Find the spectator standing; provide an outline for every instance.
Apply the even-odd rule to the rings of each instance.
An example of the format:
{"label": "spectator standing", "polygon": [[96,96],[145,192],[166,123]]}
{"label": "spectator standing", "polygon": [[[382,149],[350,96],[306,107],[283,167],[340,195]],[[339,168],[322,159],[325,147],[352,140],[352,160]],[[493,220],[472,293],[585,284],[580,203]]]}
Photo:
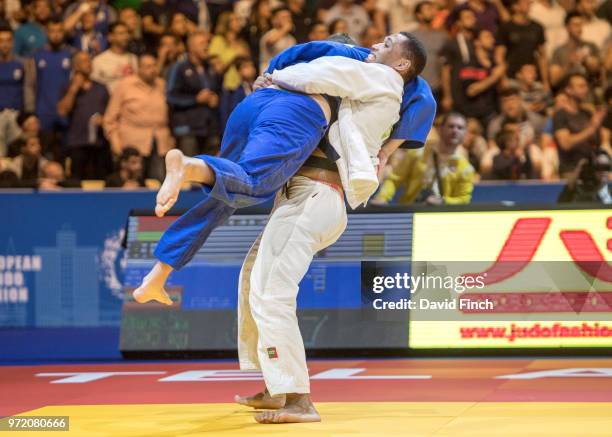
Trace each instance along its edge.
{"label": "spectator standing", "polygon": [[125,24],[128,30],[130,36],[127,48],[127,51],[137,56],[141,56],[147,52],[147,47],[142,36],[140,17],[134,9],[130,8],[123,8],[119,14],[119,21]]}
{"label": "spectator standing", "polygon": [[551,60],[550,74],[551,82],[555,86],[560,84],[567,75],[575,73],[586,74],[586,63],[589,58],[599,58],[599,50],[597,46],[591,42],[586,41],[582,39],[583,32],[584,18],[579,12],[571,12],[566,17],[565,21],[568,37],[567,42],[556,49]]}
{"label": "spectator standing", "polygon": [[577,0],[576,9],[582,15],[584,20],[582,37],[585,41],[593,43],[596,47],[604,47],[610,36],[610,24],[606,21],[597,17],[596,13],[598,4],[597,0]]}
{"label": "spectator standing", "polygon": [[574,171],[581,159],[589,160],[601,145],[600,130],[607,114],[606,109],[602,108],[594,111],[583,105],[589,91],[588,83],[585,77],[579,74],[571,74],[568,79],[564,92],[568,98],[563,108],[557,111],[553,118],[553,126],[554,136],[558,144],[559,162],[559,173],[562,178]]}
{"label": "spectator standing", "polygon": [[266,70],[271,59],[284,50],[296,44],[296,40],[291,33],[293,29],[293,23],[290,11],[284,7],[279,7],[272,12],[272,29],[265,33],[262,37],[260,43],[260,73]]}
{"label": "spectator standing", "polygon": [[[377,33],[381,35],[381,37],[387,34],[387,18],[386,14],[379,6],[379,0],[364,0],[362,3],[362,7],[364,8],[370,19],[370,27],[374,27],[376,29]],[[362,44],[365,47],[369,47],[368,45]]]}
{"label": "spectator standing", "polygon": [[108,92],[105,86],[91,79],[92,65],[91,57],[85,52],[79,52],[73,56],[73,72],[69,86],[57,106],[57,110],[60,115],[68,118],[68,129],[65,137],[65,141],[71,161],[71,176],[79,180],[84,179],[104,179],[110,170],[112,161],[108,144],[105,140],[101,130],[103,118],[109,98]]}
{"label": "spectator standing", "polygon": [[172,67],[169,76],[167,96],[171,114],[171,125],[178,142],[178,147],[187,155],[191,156],[199,154],[214,154],[218,151],[219,136],[220,132],[218,110],[221,87],[221,79],[206,60],[208,56],[208,36],[203,33],[197,33],[190,36],[188,43],[188,59],[179,62]]}
{"label": "spectator standing", "polygon": [[565,24],[566,10],[555,0],[535,0],[531,7],[529,14],[530,18],[541,25],[545,29],[546,49],[546,55],[549,59],[554,52],[554,50],[567,40],[567,34]]}
{"label": "spectator standing", "polygon": [[79,24],[81,25],[71,27],[64,22],[64,29],[70,36],[70,44],[76,49],[80,51],[85,51],[93,56],[97,55],[107,49],[108,45],[108,41],[105,35],[98,31],[95,26],[96,22],[96,18],[93,11],[90,7],[87,11],[82,13]]}
{"label": "spectator standing", "polygon": [[[418,4],[419,0],[378,0],[377,7],[388,17],[390,33],[396,33],[402,31],[412,32],[417,28],[418,24],[414,15],[415,6]],[[384,32],[385,35],[388,32]]]}
{"label": "spectator standing", "polygon": [[13,32],[7,27],[0,27],[0,158],[7,155],[7,145],[19,136],[19,128],[16,120],[19,113],[23,111],[33,112],[35,105],[35,74],[32,60],[24,60],[13,55]]}
{"label": "spectator standing", "polygon": [[441,84],[441,69],[442,67],[440,53],[449,40],[445,31],[433,29],[432,23],[436,13],[436,7],[433,2],[426,0],[417,4],[415,8],[414,14],[419,24],[418,28],[412,32],[424,45],[428,55],[428,61],[421,75],[429,84],[434,95],[439,100]]}
{"label": "spectator standing", "polygon": [[134,54],[127,52],[130,36],[126,25],[120,22],[111,24],[109,38],[110,47],[105,51],[93,59],[92,79],[106,86],[111,94],[117,82],[121,79],[131,75],[137,71],[138,65],[138,59]]}
{"label": "spectator standing", "polygon": [[156,49],[160,43],[160,39],[170,25],[171,15],[171,9],[166,0],[150,0],[145,2],[144,2],[140,10],[140,14],[142,18],[143,36],[149,50],[152,51]]}
{"label": "spectator standing", "polygon": [[163,157],[173,146],[173,142],[168,125],[168,113],[165,92],[165,83],[159,76],[157,61],[152,55],[142,55],[139,60],[138,73],[127,77],[118,82],[115,92],[111,96],[103,121],[104,130],[110,142],[113,154],[120,155],[125,147],[131,146],[137,148],[146,161],[146,176],[162,180],[164,173]]}
{"label": "spectator standing", "polygon": [[40,121],[41,129],[41,140],[45,154],[50,152],[54,159],[60,161],[63,153],[61,145],[62,141],[62,132],[65,127],[64,119],[58,114],[57,105],[69,82],[71,71],[71,59],[74,52],[64,43],[64,30],[61,22],[55,21],[49,21],[47,25],[48,44],[36,52],[33,58],[36,66],[36,113]]}
{"label": "spectator standing", "polygon": [[361,36],[370,23],[370,19],[365,9],[360,4],[355,4],[354,0],[338,0],[334,6],[329,9],[325,17],[325,21],[329,24],[337,19],[344,19],[348,25],[348,33],[351,38],[358,43],[360,42]]}
{"label": "spectator standing", "polygon": [[500,0],[493,1],[485,0],[468,0],[463,3],[460,3],[452,9],[446,20],[446,26],[450,31],[459,19],[463,10],[470,10],[474,15],[479,29],[487,29],[495,35],[501,23],[509,19],[508,13]]}
{"label": "spectator standing", "polygon": [[176,36],[169,33],[167,33],[161,36],[158,50],[157,51],[159,67],[163,79],[168,80],[168,76],[171,66],[173,65],[184,56],[184,46]]}
{"label": "spectator standing", "polygon": [[219,15],[215,30],[215,34],[210,42],[210,46],[208,51],[211,56],[218,56],[221,64],[221,68],[223,72],[223,87],[228,90],[234,90],[240,86],[242,81],[235,64],[236,57],[248,57],[249,53],[248,44],[240,36],[242,27],[238,18],[233,12],[224,12]]}
{"label": "spectator standing", "polygon": [[271,29],[271,14],[270,0],[256,0],[253,4],[247,24],[243,30],[243,37],[249,45],[251,55],[258,67],[260,64],[260,41],[263,35]]}
{"label": "spectator standing", "polygon": [[458,150],[463,142],[466,134],[466,119],[459,113],[451,112],[445,116],[439,128],[439,140],[435,146],[428,144],[423,148],[407,150],[403,158],[392,171],[391,175],[384,182],[374,201],[381,203],[389,203],[394,197],[399,187],[405,188],[399,202],[403,204],[418,203],[424,203],[432,205],[451,204],[466,204],[470,202],[473,189],[474,170],[465,156]]}
{"label": "spectator standing", "polygon": [[118,160],[117,171],[110,175],[106,180],[105,186],[108,188],[122,188],[127,190],[140,188],[145,186],[144,181],[144,171],[143,157],[137,149],[132,147],[125,147],[122,152]]}
{"label": "spectator standing", "polygon": [[47,41],[45,29],[47,23],[51,18],[51,10],[48,0],[35,0],[32,4],[31,20],[19,26],[15,32],[14,39],[14,51],[17,56],[29,57],[37,50],[45,45]]}
{"label": "spectator standing", "polygon": [[532,0],[514,0],[511,6],[512,15],[511,20],[501,25],[498,34],[498,45],[496,49],[496,60],[498,64],[507,63],[509,77],[514,77],[522,65],[527,64],[538,65],[540,78],[545,88],[549,90],[547,55],[546,57],[545,35],[543,27],[538,23],[529,18],[529,13]]}
{"label": "spectator standing", "polygon": [[305,0],[286,0],[286,4],[291,13],[294,26],[293,36],[295,36],[297,43],[304,43],[308,41],[308,36],[309,30],[313,22],[313,17],[306,7],[306,3]]}
{"label": "spectator standing", "polygon": [[82,14],[89,12],[93,13],[95,17],[95,30],[106,36],[109,33],[111,24],[117,22],[117,12],[110,6],[106,0],[79,0],[67,7],[64,13],[64,22],[67,28],[78,27],[78,22],[80,21]]}

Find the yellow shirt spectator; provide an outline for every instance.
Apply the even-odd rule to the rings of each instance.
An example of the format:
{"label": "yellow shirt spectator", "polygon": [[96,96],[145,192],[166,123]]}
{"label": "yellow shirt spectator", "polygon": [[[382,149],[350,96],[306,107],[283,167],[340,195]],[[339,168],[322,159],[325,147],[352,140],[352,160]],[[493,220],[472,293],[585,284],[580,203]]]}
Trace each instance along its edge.
{"label": "yellow shirt spectator", "polygon": [[391,172],[384,182],[375,200],[386,204],[392,201],[398,190],[402,190],[398,203],[403,204],[409,204],[415,201],[423,189],[433,189],[436,184],[445,204],[466,204],[470,202],[473,189],[474,169],[466,158],[457,151],[451,155],[446,156],[437,154],[438,172],[436,170],[433,147],[428,143],[424,148],[406,151],[404,157],[393,167]]}

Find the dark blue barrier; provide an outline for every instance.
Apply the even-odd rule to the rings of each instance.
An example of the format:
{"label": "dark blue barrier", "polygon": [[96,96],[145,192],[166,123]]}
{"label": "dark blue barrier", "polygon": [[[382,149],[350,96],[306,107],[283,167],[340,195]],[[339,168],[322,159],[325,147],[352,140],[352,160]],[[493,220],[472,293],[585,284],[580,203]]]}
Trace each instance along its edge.
{"label": "dark blue barrier", "polygon": [[545,183],[534,181],[500,182],[486,181],[475,185],[472,197],[472,203],[496,203],[505,202],[517,204],[556,204],[559,196],[565,185],[564,183]]}

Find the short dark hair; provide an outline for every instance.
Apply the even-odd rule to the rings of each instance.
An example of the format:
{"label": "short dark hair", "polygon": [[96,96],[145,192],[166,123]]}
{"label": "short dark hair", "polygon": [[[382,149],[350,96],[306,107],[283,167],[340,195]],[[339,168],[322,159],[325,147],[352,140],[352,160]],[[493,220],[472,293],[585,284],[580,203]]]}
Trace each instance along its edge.
{"label": "short dark hair", "polygon": [[562,83],[561,89],[564,89],[570,85],[572,79],[576,77],[579,77],[583,79],[588,82],[588,80],[587,76],[583,74],[578,72],[574,72],[574,73],[567,74],[563,80]]}
{"label": "short dark hair", "polygon": [[570,23],[570,22],[572,19],[577,17],[579,18],[583,18],[582,14],[574,10],[575,11],[572,11],[568,12],[564,20],[565,27],[566,26]]}
{"label": "short dark hair", "polygon": [[407,39],[403,44],[404,54],[411,62],[411,68],[407,78],[408,81],[417,77],[423,70],[427,61],[427,53],[425,47],[419,39],[411,33],[407,32],[401,32],[399,33]]}
{"label": "short dark hair", "polygon": [[58,25],[63,27],[63,22],[59,20],[55,19],[50,19],[46,24],[47,27],[51,25]]}
{"label": "short dark hair", "polygon": [[271,11],[271,17],[273,17],[278,13],[284,11],[291,13],[291,10],[286,6],[282,5],[275,8]]}
{"label": "short dark hair", "polygon": [[119,162],[124,162],[128,160],[133,157],[141,157],[141,155],[139,151],[134,147],[130,146],[125,146],[127,147],[124,147],[119,158]]}
{"label": "short dark hair", "polygon": [[329,41],[336,42],[344,44],[354,45],[356,46],[357,44],[348,34],[344,33],[336,33],[332,35],[331,35],[326,39]]}
{"label": "short dark hair", "polygon": [[0,33],[3,32],[7,32],[13,34],[13,30],[10,26],[9,24],[4,21],[1,21],[0,24]]}
{"label": "short dark hair", "polygon": [[500,131],[496,134],[495,138],[495,142],[500,150],[504,150],[507,146],[508,141],[515,135],[518,133],[515,130],[509,129],[505,124]]}
{"label": "short dark hair", "polygon": [[33,112],[21,112],[17,117],[17,119],[16,120],[18,125],[21,126],[31,117],[37,117],[37,115]]}
{"label": "short dark hair", "polygon": [[429,0],[425,0],[418,3],[417,4],[414,9],[414,14],[415,16],[420,13],[422,8],[426,5],[432,5],[433,3],[433,2]]}
{"label": "short dark hair", "polygon": [[500,99],[501,99],[514,96],[520,96],[520,92],[518,88],[513,86],[511,86],[503,89],[500,93]]}
{"label": "short dark hair", "polygon": [[457,111],[449,111],[449,112],[443,115],[440,121],[440,126],[441,126],[445,125],[448,121],[449,119],[454,118],[458,118],[463,119],[466,123],[467,125],[467,120],[466,116],[461,113]]}
{"label": "short dark hair", "polygon": [[109,25],[109,34],[114,32],[117,27],[122,26],[126,27],[126,30],[128,27],[124,22],[118,21]]}
{"label": "short dark hair", "polygon": [[239,56],[235,58],[234,63],[237,69],[239,70],[244,65],[248,63],[250,63],[254,65],[254,61],[250,57],[244,56]]}

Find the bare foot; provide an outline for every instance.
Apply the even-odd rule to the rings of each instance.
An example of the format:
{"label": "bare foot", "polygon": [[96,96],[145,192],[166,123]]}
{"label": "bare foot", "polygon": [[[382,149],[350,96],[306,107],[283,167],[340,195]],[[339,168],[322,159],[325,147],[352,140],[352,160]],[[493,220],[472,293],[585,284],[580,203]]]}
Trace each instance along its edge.
{"label": "bare foot", "polygon": [[285,403],[285,397],[272,397],[269,393],[267,389],[262,392],[258,393],[254,396],[244,397],[237,395],[234,398],[235,402],[241,405],[248,406],[257,409],[278,409],[283,407]]}
{"label": "bare foot", "polygon": [[166,174],[165,179],[157,194],[155,212],[158,217],[163,217],[177,201],[180,193],[181,186],[185,177],[185,167],[186,169],[185,157],[181,151],[177,149],[172,149],[165,155]]}
{"label": "bare foot", "polygon": [[260,423],[265,424],[290,423],[321,422],[321,418],[314,406],[310,398],[309,394],[286,394],[286,402],[284,407],[273,411],[265,411],[260,413],[255,416],[255,420]]}
{"label": "bare foot", "polygon": [[171,270],[170,266],[159,263],[158,262],[151,271],[144,278],[142,283],[132,294],[136,302],[141,303],[145,303],[153,300],[166,305],[172,305],[173,303],[171,299],[165,290],[164,287],[165,282]]}

